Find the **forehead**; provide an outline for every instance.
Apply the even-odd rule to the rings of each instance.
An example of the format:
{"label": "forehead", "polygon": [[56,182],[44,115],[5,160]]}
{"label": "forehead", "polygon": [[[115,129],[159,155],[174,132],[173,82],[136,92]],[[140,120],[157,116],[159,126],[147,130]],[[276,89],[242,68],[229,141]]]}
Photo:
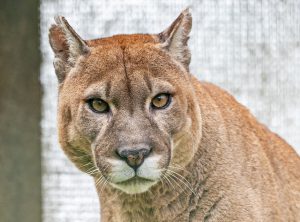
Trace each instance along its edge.
{"label": "forehead", "polygon": [[167,54],[158,48],[157,44],[154,40],[150,41],[149,37],[144,37],[138,41],[135,38],[130,41],[121,41],[118,36],[118,41],[112,41],[110,38],[102,40],[94,40],[100,44],[97,44],[93,41],[90,55],[85,59],[83,59],[80,65],[82,79],[89,78],[93,81],[107,78],[114,79],[123,78],[125,74],[128,78],[139,78],[143,77],[142,73],[147,73],[157,77],[167,78],[169,76],[176,77],[176,75],[172,75],[173,72],[179,72],[178,67]]}
{"label": "forehead", "polygon": [[100,46],[109,45],[113,47],[127,46],[128,45],[139,44],[154,43],[158,42],[157,36],[156,38],[155,36],[148,34],[134,34],[128,35],[124,34],[122,35],[117,35],[110,37],[91,40],[87,42],[89,46],[94,47]]}
{"label": "forehead", "polygon": [[170,58],[167,54],[158,48],[156,43],[152,37],[146,34],[145,37],[139,37],[129,38],[129,36],[121,37],[120,36],[104,39],[90,41],[91,50],[90,55],[86,58],[82,58],[73,76],[69,82],[71,86],[76,84],[77,92],[85,90],[90,87],[100,89],[105,87],[112,91],[116,89],[119,91],[133,90],[137,93],[146,93],[141,89],[146,89],[150,91],[154,84],[162,88],[170,83],[175,82],[178,78],[178,74],[181,70]]}
{"label": "forehead", "polygon": [[128,46],[125,48],[117,48],[104,50],[105,54],[104,60],[98,51],[95,56],[96,60],[92,58],[93,62],[87,64],[94,64],[88,66],[84,72],[85,77],[83,79],[89,78],[85,85],[85,96],[92,95],[99,96],[104,99],[113,98],[122,96],[123,99],[128,98],[132,98],[137,95],[141,98],[146,97],[151,93],[160,92],[174,92],[174,87],[172,83],[174,78],[167,78],[171,75],[164,67],[160,67],[155,60],[157,57],[155,50],[145,47],[136,49],[135,46]]}

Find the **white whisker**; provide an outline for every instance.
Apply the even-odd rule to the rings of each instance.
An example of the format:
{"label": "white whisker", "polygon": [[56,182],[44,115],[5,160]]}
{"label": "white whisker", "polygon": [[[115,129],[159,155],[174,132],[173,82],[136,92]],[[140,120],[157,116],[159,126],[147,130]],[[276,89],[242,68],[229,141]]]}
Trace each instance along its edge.
{"label": "white whisker", "polygon": [[184,177],[178,173],[174,171],[170,170],[168,171],[172,173],[169,175],[178,180],[185,186],[195,195],[196,195],[189,181]]}

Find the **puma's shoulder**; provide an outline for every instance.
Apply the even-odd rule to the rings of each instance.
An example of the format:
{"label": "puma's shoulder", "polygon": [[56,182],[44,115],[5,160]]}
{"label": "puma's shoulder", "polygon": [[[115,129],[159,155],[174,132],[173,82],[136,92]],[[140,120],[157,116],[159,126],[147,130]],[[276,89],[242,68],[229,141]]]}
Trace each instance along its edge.
{"label": "puma's shoulder", "polygon": [[[201,108],[206,109],[213,106],[221,115],[227,130],[230,146],[238,147],[245,161],[244,165],[244,170],[250,180],[255,181],[253,184],[270,189],[274,188],[282,205],[289,205],[290,209],[286,211],[293,211],[292,215],[298,212],[297,203],[300,199],[300,159],[296,152],[286,141],[259,122],[256,119],[247,108],[242,105],[232,96],[224,90],[213,84],[205,82],[200,82],[195,79],[193,80]],[[258,175],[266,175],[268,173],[272,181],[264,181],[258,182],[260,178],[257,178]],[[262,167],[255,167],[257,161],[261,162]],[[252,170],[258,171],[255,174]],[[215,112],[213,108],[211,112]],[[283,200],[286,204],[282,203]]]}
{"label": "puma's shoulder", "polygon": [[[225,123],[228,127],[239,128],[236,130],[241,130],[244,134],[248,134],[253,133],[259,139],[261,147],[268,156],[272,164],[279,171],[284,169],[280,169],[275,165],[287,165],[295,169],[295,174],[296,178],[300,178],[300,158],[292,147],[282,138],[278,135],[267,128],[266,126],[259,122],[257,120],[248,109],[236,100],[233,96],[223,89],[211,83],[199,81],[194,79],[193,83],[197,86],[195,87],[202,107],[208,105],[206,101],[208,97],[214,102],[219,109],[220,114],[221,113]],[[243,135],[246,136],[247,139],[247,135]]]}

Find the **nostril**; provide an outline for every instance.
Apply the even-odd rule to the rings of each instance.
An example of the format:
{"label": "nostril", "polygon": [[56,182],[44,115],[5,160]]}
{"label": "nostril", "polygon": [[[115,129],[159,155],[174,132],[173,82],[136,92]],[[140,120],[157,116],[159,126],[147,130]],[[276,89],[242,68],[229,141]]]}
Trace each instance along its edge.
{"label": "nostril", "polygon": [[142,148],[130,148],[118,150],[116,152],[119,157],[127,162],[128,165],[135,169],[137,169],[143,162],[146,157],[150,154],[151,150],[152,149]]}
{"label": "nostril", "polygon": [[118,155],[122,158],[120,159],[127,159],[131,156],[138,156],[138,152],[136,150],[132,150],[126,149],[125,150],[117,151]]}
{"label": "nostril", "polygon": [[146,149],[144,148],[139,151],[141,153],[139,154],[143,156],[144,159],[145,157],[146,159],[147,155],[148,157],[151,151],[151,149]]}

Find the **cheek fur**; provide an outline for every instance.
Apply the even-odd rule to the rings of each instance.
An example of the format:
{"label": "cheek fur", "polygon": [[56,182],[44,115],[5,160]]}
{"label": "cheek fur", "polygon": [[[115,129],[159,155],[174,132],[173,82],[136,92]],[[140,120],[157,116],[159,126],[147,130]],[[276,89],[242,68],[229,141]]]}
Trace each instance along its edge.
{"label": "cheek fur", "polygon": [[164,110],[156,112],[154,119],[158,126],[161,131],[167,132],[167,134],[171,135],[177,132],[182,128],[185,118],[185,116],[181,109],[179,107],[173,106],[172,108],[168,110]]}
{"label": "cheek fur", "polygon": [[76,121],[76,128],[81,130],[82,134],[86,137],[92,142],[93,142],[100,133],[104,130],[105,130],[108,124],[108,119],[107,115],[103,114],[100,114],[92,113],[89,111],[85,109],[87,108],[83,105],[78,112],[78,117]]}

